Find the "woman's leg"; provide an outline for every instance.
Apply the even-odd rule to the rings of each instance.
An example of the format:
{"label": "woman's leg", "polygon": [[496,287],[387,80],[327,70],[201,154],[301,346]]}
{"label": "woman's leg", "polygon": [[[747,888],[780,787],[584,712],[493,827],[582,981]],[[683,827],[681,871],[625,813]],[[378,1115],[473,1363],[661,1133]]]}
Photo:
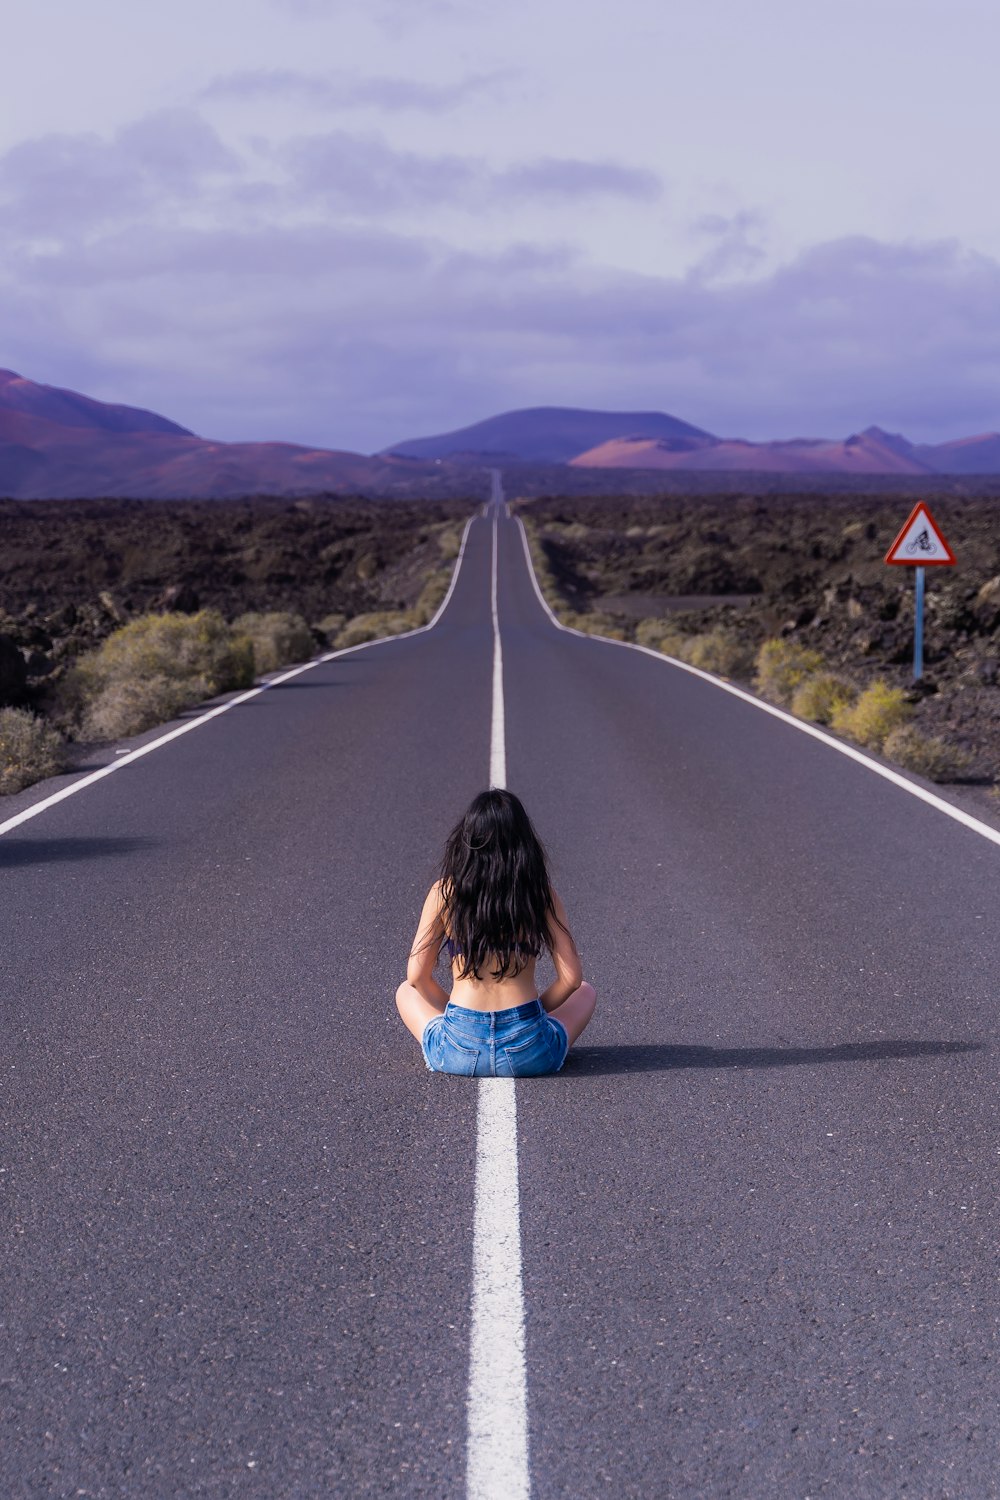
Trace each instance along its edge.
{"label": "woman's leg", "polygon": [[398,988],[396,994],[396,1003],[400,1016],[410,1032],[420,1042],[425,1024],[434,1017],[443,1014],[446,1002],[436,1004],[419,994],[412,984],[405,980]]}
{"label": "woman's leg", "polygon": [[592,1018],[596,1005],[596,994],[594,988],[585,980],[563,1003],[549,1013],[553,1018],[561,1022],[565,1028],[571,1045],[578,1039]]}

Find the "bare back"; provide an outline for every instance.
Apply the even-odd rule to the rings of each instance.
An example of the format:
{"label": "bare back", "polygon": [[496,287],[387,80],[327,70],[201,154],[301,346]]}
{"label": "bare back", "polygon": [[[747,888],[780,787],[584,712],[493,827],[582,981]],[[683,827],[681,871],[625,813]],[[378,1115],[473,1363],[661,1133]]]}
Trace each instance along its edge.
{"label": "bare back", "polygon": [[[460,962],[456,959],[452,964],[453,986],[450,999],[457,1005],[480,1011],[498,1011],[520,1005],[539,997],[547,1009],[553,1008],[581,982],[582,974],[578,953],[568,927],[565,910],[557,893],[552,890],[556,921],[550,921],[551,952],[558,979],[541,998],[536,985],[536,959],[530,959],[518,975],[494,979],[489,966],[483,969],[483,978],[459,977]],[[442,916],[443,904],[439,881],[431,889],[425,902],[411,959],[421,950],[436,959],[447,936]]]}

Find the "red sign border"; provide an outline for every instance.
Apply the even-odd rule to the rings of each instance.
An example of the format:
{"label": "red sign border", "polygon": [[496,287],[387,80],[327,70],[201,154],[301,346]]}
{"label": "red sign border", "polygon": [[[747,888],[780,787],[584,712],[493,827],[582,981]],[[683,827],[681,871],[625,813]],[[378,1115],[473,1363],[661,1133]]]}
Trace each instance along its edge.
{"label": "red sign border", "polygon": [[[884,559],[885,563],[892,565],[913,566],[946,566],[955,565],[957,560],[926,503],[922,501],[916,504],[894,540]],[[947,553],[947,558],[928,559],[893,557],[892,555],[915,520],[921,511]]]}

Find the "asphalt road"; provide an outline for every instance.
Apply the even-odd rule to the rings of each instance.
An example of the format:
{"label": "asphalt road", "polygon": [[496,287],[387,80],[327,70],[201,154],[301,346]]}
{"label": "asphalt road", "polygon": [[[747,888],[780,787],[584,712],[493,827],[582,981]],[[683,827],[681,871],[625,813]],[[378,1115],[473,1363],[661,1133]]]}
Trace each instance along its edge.
{"label": "asphalt road", "polygon": [[[543,834],[600,1008],[561,1076],[517,1083],[532,1500],[602,1497],[975,1500],[999,1494],[997,1013],[1000,850],[824,745],[687,673],[629,650],[556,631],[533,593],[516,524],[499,522],[499,614],[504,656],[507,774]],[[455,594],[436,629],[330,661],[227,712],[0,837],[2,937],[0,1379],[2,1497],[312,1496],[461,1500],[464,1480],[476,1084],[428,1074],[391,1001],[445,831],[488,778],[491,704],[490,521],[473,522]]]}

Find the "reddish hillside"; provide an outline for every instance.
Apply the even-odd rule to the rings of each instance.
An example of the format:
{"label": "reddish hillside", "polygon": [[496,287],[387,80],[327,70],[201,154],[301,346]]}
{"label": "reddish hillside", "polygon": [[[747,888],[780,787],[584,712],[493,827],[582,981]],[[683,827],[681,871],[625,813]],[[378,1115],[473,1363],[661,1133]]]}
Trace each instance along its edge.
{"label": "reddish hillside", "polygon": [[946,474],[987,474],[1000,472],[1000,433],[991,432],[985,434],[954,440],[936,445],[919,446],[915,451],[929,462],[936,472]]}
{"label": "reddish hillside", "polygon": [[640,438],[621,438],[601,445],[571,460],[572,466],[584,468],[637,468],[801,473],[916,474],[932,472],[930,465],[911,452],[901,451],[899,444],[875,428],[841,441],[800,439],[758,443],[736,439],[678,443]]}
{"label": "reddish hillside", "polygon": [[167,419],[134,408],[107,405],[73,393],[37,385],[5,371],[0,374],[0,495],[18,499],[108,497],[173,498],[215,498],[233,494],[376,490],[427,471],[421,463],[367,457],[355,453],[313,449],[286,443],[221,443],[200,439]]}
{"label": "reddish hillside", "polygon": [[168,433],[178,436],[193,436],[188,430],[150,411],[129,406],[101,402],[66,389],[35,383],[9,370],[0,370],[0,414],[16,413],[54,423],[63,427],[121,433],[147,432]]}
{"label": "reddish hillside", "polygon": [[803,475],[987,475],[1000,473],[1000,434],[995,433],[933,445],[915,445],[902,436],[872,426],[844,440],[806,439],[763,442],[719,438],[665,413],[619,413],[550,407],[509,412],[455,432],[402,444],[373,457],[278,442],[227,443],[205,440],[155,413],[128,406],[99,402],[69,390],[37,384],[10,371],[0,371],[0,495],[17,499],[110,497],[163,498],[213,498],[252,493],[293,494],[314,491],[395,491],[467,483],[468,472],[491,464],[568,464],[579,470],[626,469]]}

